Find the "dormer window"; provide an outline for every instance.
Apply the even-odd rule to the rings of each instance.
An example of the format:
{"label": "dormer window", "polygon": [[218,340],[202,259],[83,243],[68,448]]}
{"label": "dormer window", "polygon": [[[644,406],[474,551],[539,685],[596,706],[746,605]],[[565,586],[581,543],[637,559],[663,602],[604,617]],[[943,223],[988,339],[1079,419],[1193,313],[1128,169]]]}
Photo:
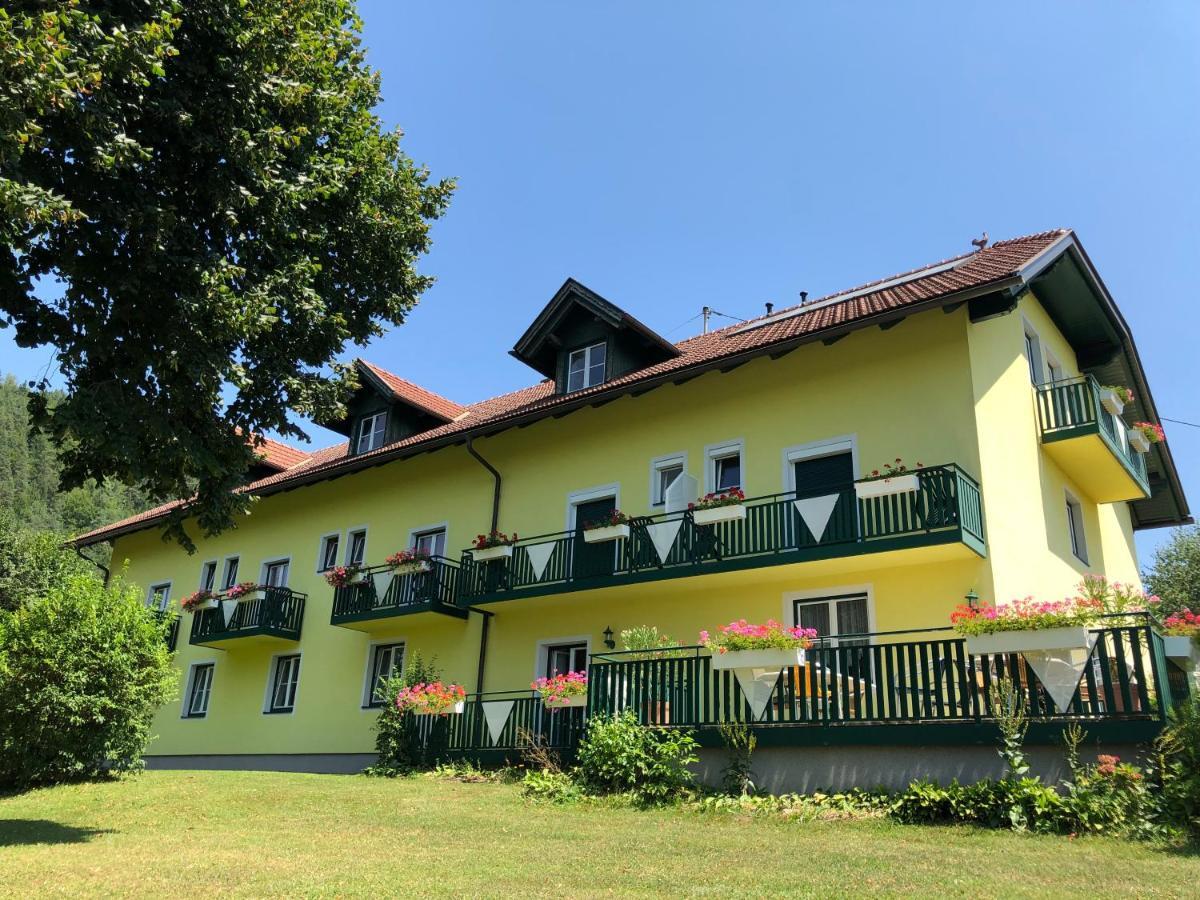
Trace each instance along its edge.
{"label": "dormer window", "polygon": [[382,446],[385,439],[387,420],[387,411],[364,417],[360,422],[358,438],[356,445],[356,453],[362,453],[370,451]]}
{"label": "dormer window", "polygon": [[606,370],[607,344],[603,342],[573,351],[569,355],[568,368],[567,391],[572,392],[604,383]]}

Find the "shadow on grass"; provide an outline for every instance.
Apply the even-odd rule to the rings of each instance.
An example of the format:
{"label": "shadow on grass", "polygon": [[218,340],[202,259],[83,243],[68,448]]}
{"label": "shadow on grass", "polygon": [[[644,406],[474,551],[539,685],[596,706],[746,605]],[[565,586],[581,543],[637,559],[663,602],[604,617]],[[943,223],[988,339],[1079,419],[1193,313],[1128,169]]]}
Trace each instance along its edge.
{"label": "shadow on grass", "polygon": [[50,820],[34,819],[0,819],[0,847],[21,845],[83,843],[100,834],[112,833],[111,829],[93,829],[61,824]]}

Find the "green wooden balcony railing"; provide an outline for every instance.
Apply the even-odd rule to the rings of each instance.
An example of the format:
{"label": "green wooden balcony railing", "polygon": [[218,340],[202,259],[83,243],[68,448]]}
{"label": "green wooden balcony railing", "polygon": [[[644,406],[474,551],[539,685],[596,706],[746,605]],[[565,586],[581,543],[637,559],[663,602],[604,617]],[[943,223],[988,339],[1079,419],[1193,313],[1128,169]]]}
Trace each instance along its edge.
{"label": "green wooden balcony railing", "polygon": [[466,609],[458,606],[456,602],[459,570],[456,563],[443,557],[430,557],[426,571],[393,572],[387,565],[374,566],[364,570],[362,581],[335,588],[331,624],[338,625],[423,612],[436,612],[464,618],[468,615]]}
{"label": "green wooden balcony railing", "polygon": [[180,626],[181,615],[176,614],[171,615],[166,629],[165,638],[168,650],[172,653],[176,651]]}
{"label": "green wooden balcony railing", "polygon": [[[407,716],[407,723],[417,741],[435,755],[495,751],[507,755],[534,745],[553,751],[572,751],[578,744],[585,726],[586,711],[583,707],[547,710],[540,695],[526,690],[491,692],[467,695],[463,713],[440,716]],[[488,724],[489,709],[496,718],[498,733],[494,739]]]}
{"label": "green wooden balcony railing", "polygon": [[[691,512],[651,515],[630,520],[630,537],[603,544],[587,544],[579,532],[562,532],[523,539],[515,544],[511,558],[477,563],[469,550],[462,553],[459,602],[473,603],[665,578],[951,543],[963,543],[981,556],[986,553],[979,484],[955,464],[926,467],[920,471],[918,491],[858,500],[853,482],[830,486],[817,491],[773,495],[746,500],[746,519],[710,525],[696,526]],[[797,509],[796,500],[837,494],[837,500],[823,535],[813,535]],[[664,560],[660,557],[653,538],[656,525],[681,522]],[[549,556],[539,570],[534,561]]]}
{"label": "green wooden balcony railing", "polygon": [[229,639],[266,636],[296,641],[300,638],[306,595],[283,587],[263,587],[256,595],[239,602],[228,623],[219,604],[217,608],[198,611],[193,615],[190,638],[190,644],[208,644]]}
{"label": "green wooden balcony railing", "polygon": [[1145,457],[1131,447],[1128,440],[1129,427],[1119,418],[1104,408],[1100,400],[1100,385],[1092,375],[1086,375],[1075,378],[1041,385],[1036,388],[1039,422],[1044,442],[1098,434],[1124,467],[1144,491],[1149,494],[1148,476]]}

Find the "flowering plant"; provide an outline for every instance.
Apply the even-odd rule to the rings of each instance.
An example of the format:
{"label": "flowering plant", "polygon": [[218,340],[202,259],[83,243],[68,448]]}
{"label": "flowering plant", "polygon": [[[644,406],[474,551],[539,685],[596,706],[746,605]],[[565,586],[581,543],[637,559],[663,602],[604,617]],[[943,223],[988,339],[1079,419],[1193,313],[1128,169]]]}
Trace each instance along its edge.
{"label": "flowering plant", "polygon": [[385,558],[385,564],[390,568],[394,570],[405,565],[417,563],[426,563],[431,559],[430,555],[426,550],[414,549],[399,551]]}
{"label": "flowering plant", "polygon": [[[872,471],[867,479],[878,479],[887,480],[907,474],[911,472],[903,462],[902,458],[897,458],[891,463],[885,463],[882,470],[877,469]],[[923,469],[923,465],[919,460],[915,465],[915,471],[919,471]]]}
{"label": "flowering plant", "polygon": [[1123,385],[1103,385],[1102,390],[1114,392],[1119,397],[1124,404],[1129,404],[1133,402],[1134,398],[1134,394],[1131,389]]}
{"label": "flowering plant", "polygon": [[1179,613],[1167,617],[1163,623],[1162,631],[1164,635],[1179,637],[1190,637],[1195,643],[1200,643],[1200,617],[1186,608]]}
{"label": "flowering plant", "polygon": [[586,672],[573,672],[548,677],[539,678],[531,683],[531,688],[539,692],[545,701],[553,703],[563,701],[569,698],[587,694],[588,677]]}
{"label": "flowering plant", "polygon": [[261,586],[257,583],[248,581],[236,584],[226,590],[223,595],[225,599],[237,599],[251,592],[258,590]]}
{"label": "flowering plant", "polygon": [[744,503],[745,497],[744,492],[739,488],[732,488],[723,492],[710,492],[699,499],[694,503],[689,503],[689,510],[708,509]]}
{"label": "flowering plant", "polygon": [[[1077,585],[1078,595],[1058,601],[1036,601],[1032,596],[999,606],[984,605],[974,608],[961,604],[951,613],[950,620],[955,631],[965,636],[975,636],[1006,631],[1041,630],[1054,628],[1095,626],[1107,617],[1145,611],[1159,602],[1159,597],[1145,594],[1132,585],[1108,581],[1102,576],[1088,575]],[[1121,624],[1120,620],[1109,619],[1109,624]]]}
{"label": "flowering plant", "polygon": [[205,589],[199,589],[188,595],[181,600],[181,608],[186,611],[195,611],[200,605],[206,601],[211,600],[214,596],[213,592]]}
{"label": "flowering plant", "polygon": [[721,627],[715,636],[706,631],[700,631],[699,642],[712,652],[722,654],[733,651],[775,649],[809,649],[817,635],[816,629],[797,627],[788,627],[772,619],[763,624],[749,624],[744,618]]}
{"label": "flowering plant", "polygon": [[656,626],[637,626],[620,632],[620,637],[625,650],[629,654],[622,658],[628,660],[640,660],[682,657],[688,655],[688,651],[682,649],[677,641],[665,633],[660,634]]}
{"label": "flowering plant", "polygon": [[358,575],[360,571],[359,567],[354,565],[336,566],[326,572],[324,576],[327,583],[336,588],[340,588],[345,586],[354,580]]}
{"label": "flowering plant", "polygon": [[518,535],[514,532],[511,537],[504,533],[497,530],[494,530],[487,534],[481,534],[477,536],[473,543],[474,549],[481,550],[497,546],[508,545],[515,543],[518,539]]}
{"label": "flowering plant", "polygon": [[629,516],[618,509],[614,509],[605,516],[599,519],[586,521],[583,526],[584,530],[588,530],[611,527],[626,524],[629,520]]}
{"label": "flowering plant", "polygon": [[412,712],[430,714],[445,715],[459,702],[465,700],[465,688],[456,684],[445,685],[439,681],[428,683],[419,683],[402,688],[397,694],[395,705],[400,712]]}
{"label": "flowering plant", "polygon": [[1145,422],[1137,422],[1133,424],[1132,428],[1140,432],[1151,444],[1165,442],[1165,432],[1161,425]]}

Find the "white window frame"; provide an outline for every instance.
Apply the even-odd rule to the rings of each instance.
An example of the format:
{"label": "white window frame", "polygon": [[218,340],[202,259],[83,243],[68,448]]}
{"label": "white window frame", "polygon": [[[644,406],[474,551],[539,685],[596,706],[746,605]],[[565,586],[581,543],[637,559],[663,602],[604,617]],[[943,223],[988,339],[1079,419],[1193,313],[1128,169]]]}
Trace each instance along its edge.
{"label": "white window frame", "polygon": [[[180,718],[186,720],[202,720],[206,719],[211,708],[212,690],[215,680],[215,674],[218,660],[214,658],[193,660],[189,665],[185,682],[185,687],[181,701]],[[210,680],[208,701],[203,715],[189,715],[191,705],[192,693],[194,687],[196,670],[204,666],[212,666],[212,675]]]}
{"label": "white window frame", "polygon": [[[171,598],[172,581],[167,580],[149,584],[145,602],[145,605],[150,608],[161,611],[165,611],[169,606]],[[155,594],[159,588],[164,589],[164,599],[161,605],[154,602]]]}
{"label": "white window frame", "polygon": [[[817,589],[784,592],[782,601],[783,613],[782,621],[787,622],[794,626],[798,625],[795,609],[796,602],[811,602],[831,598],[844,597],[848,595],[865,595],[867,604],[868,632],[873,633],[877,632],[875,596],[872,583],[852,585],[834,586]],[[831,623],[836,623],[836,609],[831,614]],[[868,644],[875,644],[874,638],[868,638]],[[818,639],[830,637],[818,635]]]}
{"label": "white window frame", "polygon": [[260,574],[258,583],[265,585],[267,582],[267,570],[269,566],[281,564],[286,564],[287,568],[286,576],[283,584],[277,586],[282,587],[289,587],[291,573],[292,571],[292,560],[290,556],[273,556],[265,559],[260,565]]}
{"label": "white window frame", "polygon": [[377,712],[383,707],[370,705],[374,686],[374,662],[377,649],[381,647],[398,645],[404,648],[402,656],[400,673],[402,675],[408,660],[408,639],[401,637],[391,637],[371,641],[368,645],[364,673],[363,686],[360,698],[360,707],[363,712]]}
{"label": "white window frame", "polygon": [[206,560],[201,564],[199,580],[197,585],[198,589],[205,589],[205,570],[210,564],[213,568],[213,580],[211,590],[215,591],[221,589],[220,580],[222,574],[220,560],[215,559]]}
{"label": "white window frame", "polygon": [[[565,380],[566,392],[573,392],[593,387],[606,382],[609,368],[609,349],[607,340],[601,340],[588,345],[570,350],[567,354]],[[599,381],[593,383],[588,381],[589,374],[593,366],[591,362],[592,351],[597,347],[603,346],[605,350],[604,370]],[[572,358],[577,354],[583,354],[584,361],[583,374],[585,383],[578,387],[572,389],[570,385]]]}
{"label": "white window frame", "polygon": [[716,492],[716,461],[735,455],[739,455],[741,480],[740,488],[748,497],[747,480],[747,470],[744,438],[707,445],[704,449],[705,465],[705,494]]}
{"label": "white window frame", "polygon": [[852,458],[852,472],[857,478],[860,468],[856,434],[849,434],[784,448],[781,455],[782,460],[781,479],[783,492],[794,494],[796,490],[794,463],[801,461],[842,454],[849,452]]}
{"label": "white window frame", "polygon": [[566,531],[573,533],[577,526],[577,507],[581,504],[597,500],[612,498],[617,509],[621,509],[620,496],[620,482],[572,492],[568,496],[566,514]]}
{"label": "white window frame", "polygon": [[[363,417],[359,419],[355,442],[355,454],[359,454],[373,451],[385,445],[387,441],[387,423],[388,411],[384,410]],[[364,433],[368,423],[371,423],[370,436],[373,444],[367,448],[363,446]],[[376,430],[375,422],[382,417],[383,425],[378,444],[373,443]]]}
{"label": "white window frame", "polygon": [[1043,361],[1047,384],[1055,384],[1066,380],[1065,368],[1055,353],[1043,346],[1042,351]]}
{"label": "white window frame", "polygon": [[[1045,368],[1045,352],[1043,343],[1037,330],[1026,317],[1022,317],[1023,333],[1022,354],[1027,360],[1027,369],[1033,377],[1033,383],[1038,386],[1046,381]],[[1029,352],[1031,344],[1034,358],[1029,359]]]}
{"label": "white window frame", "polygon": [[[272,655],[268,668],[268,675],[262,711],[264,715],[276,716],[293,715],[300,704],[301,677],[304,670],[302,661],[303,651],[298,650],[294,651],[284,651]],[[279,660],[294,657],[300,659],[295,693],[291,709],[274,711],[272,705]]]}
{"label": "white window frame", "polygon": [[571,636],[559,637],[537,640],[533,674],[533,680],[543,677],[547,667],[549,651],[551,647],[567,644],[585,644],[590,670],[590,661],[592,641],[592,635],[575,635]]}
{"label": "white window frame", "polygon": [[237,574],[228,587],[238,583],[238,576],[242,576],[241,561],[241,554],[231,554],[223,558],[220,574],[220,578],[218,590],[225,590],[227,586],[225,582],[228,576],[229,563],[233,560],[237,560],[238,566]]}
{"label": "white window frame", "polygon": [[687,474],[688,464],[688,453],[683,452],[654,457],[650,462],[649,490],[650,506],[655,507],[665,506],[665,497],[659,494],[660,471],[668,468],[681,467],[681,476]]}
{"label": "white window frame", "polygon": [[[341,541],[342,535],[340,531],[337,531],[323,534],[319,537],[315,573],[318,574],[323,574],[339,564],[338,561],[341,555],[342,545]],[[335,552],[333,565],[328,568],[324,567],[325,548],[326,542],[335,537],[338,541],[337,551]]]}
{"label": "white window frame", "polygon": [[450,548],[449,537],[449,529],[448,520],[443,522],[412,528],[408,532],[407,546],[410,550],[416,548],[416,544],[418,537],[438,531],[442,532],[445,536],[445,552],[448,553]]}
{"label": "white window frame", "polygon": [[[1070,551],[1075,559],[1085,565],[1090,565],[1083,503],[1069,490],[1064,490],[1065,499],[1064,510],[1066,517],[1069,546]],[[1074,528],[1078,524],[1078,535]],[[1077,515],[1077,522],[1072,521]]]}
{"label": "white window frame", "polygon": [[353,543],[353,535],[358,532],[363,532],[363,557],[360,564],[364,566],[368,565],[367,561],[369,558],[369,527],[366,525],[358,525],[346,529],[346,535],[345,546],[342,554],[343,558],[343,565],[350,565],[350,555]]}

